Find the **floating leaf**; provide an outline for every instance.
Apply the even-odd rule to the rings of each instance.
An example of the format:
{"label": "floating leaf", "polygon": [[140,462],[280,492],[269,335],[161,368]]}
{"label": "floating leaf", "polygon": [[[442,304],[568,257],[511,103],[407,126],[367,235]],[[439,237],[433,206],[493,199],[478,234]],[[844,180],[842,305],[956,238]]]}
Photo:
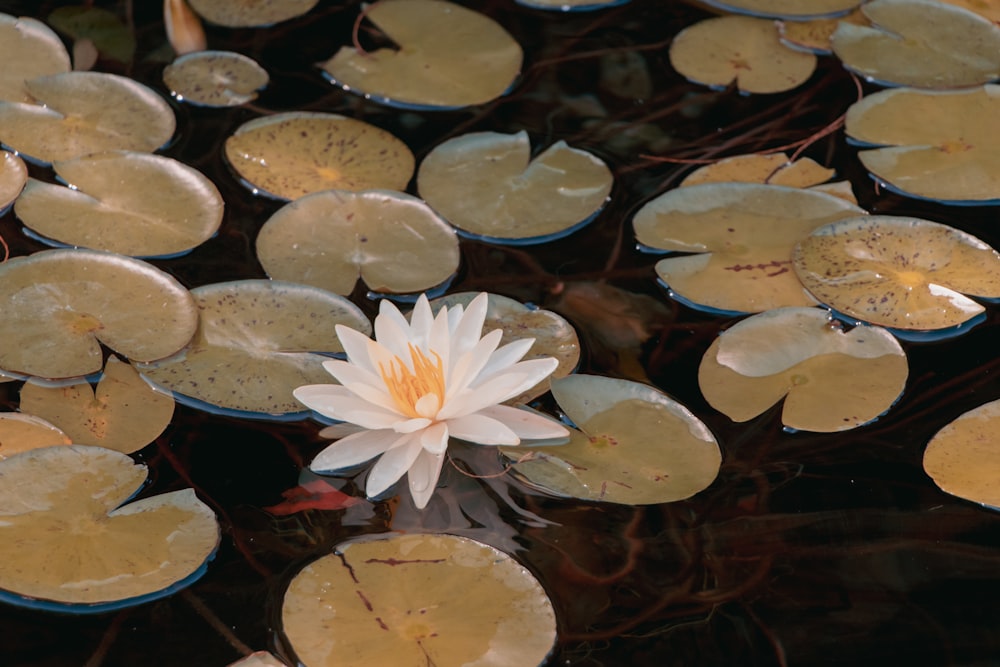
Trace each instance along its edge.
{"label": "floating leaf", "polygon": [[0,150],[0,216],[7,211],[7,207],[16,199],[21,192],[28,179],[28,172],[25,163],[16,155],[7,151]]}
{"label": "floating leaf", "polygon": [[942,490],[950,494],[1000,510],[1000,437],[1000,401],[992,401],[964,413],[937,432],[928,444],[923,456],[923,469]]}
{"label": "floating leaf", "polygon": [[197,323],[197,308],[189,292],[169,275],[142,261],[113,254],[89,250],[57,249],[12,259],[0,265],[0,326],[0,368],[7,372],[45,378],[68,378],[82,376],[99,371],[103,366],[102,344],[133,360],[150,361],[172,354],[184,346],[194,334]]}
{"label": "floating leaf", "polygon": [[165,84],[177,100],[200,106],[217,107],[237,106],[251,101],[257,97],[257,91],[265,87],[270,79],[267,72],[251,58],[238,53],[223,51],[197,51],[179,57],[164,69],[163,78]]}
{"label": "floating leaf", "polygon": [[783,153],[741,155],[725,158],[697,169],[687,176],[679,185],[686,186],[712,182],[747,182],[803,188],[822,183],[828,180],[836,173],[831,169],[825,168],[809,158],[801,158],[793,162]]}
{"label": "floating leaf", "polygon": [[513,469],[533,484],[560,495],[625,504],[647,504],[669,502],[687,498],[709,486],[717,475],[721,462],[719,446],[706,426],[685,407],[648,385],[617,379],[575,374],[552,382],[552,392],[559,405],[579,430],[573,429],[569,444],[547,447],[520,446],[500,449],[513,462]]}
{"label": "floating leaf", "polygon": [[855,9],[850,14],[834,19],[816,19],[805,21],[781,21],[778,26],[782,43],[790,48],[804,50],[821,55],[832,55],[831,37],[841,21],[859,25],[870,25],[860,9]]}
{"label": "floating leaf", "polygon": [[702,0],[705,4],[730,12],[747,14],[753,16],[768,18],[803,20],[807,19],[830,18],[847,14],[859,5],[863,0]]}
{"label": "floating leaf", "polygon": [[630,0],[516,0],[517,4],[537,9],[567,12],[586,11],[590,11],[609,8],[627,3]]}
{"label": "floating leaf", "polygon": [[447,141],[434,148],[422,162],[418,175],[418,188],[421,196],[450,223],[470,236],[496,242],[521,244],[542,242],[565,236],[591,220],[607,201],[613,179],[611,172],[601,160],[584,151],[572,148],[560,140],[531,160],[527,133],[522,131],[514,134],[487,132],[467,134]]}
{"label": "floating leaf", "polygon": [[245,280],[207,285],[191,290],[201,314],[197,335],[186,348],[170,358],[137,366],[143,376],[156,385],[175,393],[178,400],[207,410],[261,418],[303,418],[309,414],[292,395],[292,390],[303,385],[329,382],[329,374],[321,367],[328,354],[344,352],[335,333],[335,326],[340,323],[367,334],[371,325],[358,308],[346,299],[313,287],[271,280]]}
{"label": "floating leaf", "polygon": [[25,606],[79,613],[95,613],[137,604],[171,594],[200,577],[219,543],[219,528],[213,512],[188,488],[123,504],[146,479],[146,468],[124,454],[103,448],[73,445],[36,449],[0,461],[0,563],[0,594],[5,601]]}
{"label": "floating leaf", "polygon": [[871,421],[890,408],[902,392],[908,375],[906,356],[897,340],[886,329],[861,325],[847,331],[831,324],[827,311],[815,308],[782,308],[758,314],[736,324],[721,334],[704,355],[699,370],[699,387],[710,405],[739,423],[754,418],[784,398],[782,421],[785,426],[797,430],[832,432],[851,429]]}
{"label": "floating leaf", "polygon": [[219,25],[236,28],[243,27],[265,27],[306,14],[317,4],[318,0],[187,0],[192,8],[206,20]]}
{"label": "floating leaf", "polygon": [[637,212],[633,220],[637,240],[649,247],[662,250],[694,252],[702,254],[666,258],[657,263],[655,270],[676,296],[689,303],[715,310],[742,312],[758,312],[782,306],[808,306],[814,303],[791,269],[792,251],[796,243],[814,229],[834,220],[864,214],[863,210],[839,198],[818,192],[781,186],[743,183],[708,183],[671,190],[650,201]]}
{"label": "floating leaf", "polygon": [[725,16],[705,20],[686,28],[675,36],[669,51],[670,61],[675,70],[691,81],[713,87],[725,87],[735,82],[740,91],[746,93],[775,93],[790,90],[805,82],[812,74],[816,66],[816,55],[791,50],[782,44],[773,21],[742,16]]}
{"label": "floating leaf", "polygon": [[413,534],[391,536],[340,545],[335,552],[310,563],[290,583],[282,605],[283,632],[300,662],[315,667],[369,667],[373,665],[506,665],[524,667],[543,664],[556,638],[555,614],[546,594],[529,571],[501,551],[468,538],[450,535]]}
{"label": "floating leaf", "polygon": [[121,63],[131,64],[136,46],[135,35],[114,12],[99,7],[87,6],[65,6],[54,9],[48,16],[48,21],[55,29],[67,34],[75,40],[88,40],[94,44],[101,53]]}
{"label": "floating leaf", "polygon": [[241,126],[225,143],[225,157],[236,172],[257,192],[281,199],[295,199],[309,193],[331,189],[358,191],[372,189],[404,190],[413,173],[415,161],[413,155],[403,142],[384,130],[360,121],[333,114],[290,112],[252,120]]}
{"label": "floating leaf", "polygon": [[28,414],[9,413],[0,413],[0,461],[19,453],[38,448],[59,445],[67,445],[72,443],[70,437],[56,426],[40,417]]}
{"label": "floating leaf", "polygon": [[962,293],[989,298],[1000,298],[1000,254],[975,236],[945,225],[916,218],[889,216],[868,216],[843,220],[821,227],[799,243],[793,257],[795,272],[808,290],[821,302],[842,313],[873,324],[907,330],[937,330],[960,325],[982,312],[985,308]]}
{"label": "floating leaf", "polygon": [[1000,4],[992,0],[941,0],[945,3],[966,9],[980,15],[996,24],[1000,24]]}
{"label": "floating leaf", "polygon": [[224,204],[220,194],[212,182],[195,169],[170,158],[135,152],[106,152],[54,163],[55,172],[71,187],[50,184],[31,179],[15,206],[15,213],[27,227],[49,240],[60,244],[104,250],[135,256],[171,256],[188,251],[213,236],[221,225]]}
{"label": "floating leaf", "polygon": [[[25,87],[25,81],[47,75],[69,72],[71,68],[70,56],[58,35],[42,22],[28,17],[17,18],[6,14],[0,14],[0,64],[0,101],[31,103],[32,98]],[[6,132],[0,132],[0,139],[6,141]]]}
{"label": "floating leaf", "polygon": [[347,295],[353,291],[359,277],[374,291],[382,293],[411,293],[425,291],[442,283],[453,275],[459,264],[458,241],[454,231],[420,199],[399,192],[383,191],[352,192],[329,190],[308,195],[279,209],[263,226],[257,238],[257,254],[262,265],[270,277],[317,286],[338,294]]}
{"label": "floating leaf", "polygon": [[258,651],[249,655],[242,659],[230,664],[228,667],[287,667],[285,663],[279,660],[269,653],[265,651]]}
{"label": "floating leaf", "polygon": [[381,48],[370,52],[344,46],[322,67],[336,84],[380,103],[412,107],[453,108],[486,103],[504,94],[520,71],[523,54],[520,46],[503,27],[483,14],[459,5],[439,0],[382,0],[367,7],[364,16],[378,27],[398,48]]}
{"label": "floating leaf", "polygon": [[134,368],[113,356],[108,361],[95,391],[87,382],[65,386],[51,387],[28,383],[21,389],[20,410],[47,420],[67,433],[75,444],[101,446],[128,454],[137,451],[153,441],[169,424],[174,412],[174,399],[170,396],[156,391],[142,379]]}

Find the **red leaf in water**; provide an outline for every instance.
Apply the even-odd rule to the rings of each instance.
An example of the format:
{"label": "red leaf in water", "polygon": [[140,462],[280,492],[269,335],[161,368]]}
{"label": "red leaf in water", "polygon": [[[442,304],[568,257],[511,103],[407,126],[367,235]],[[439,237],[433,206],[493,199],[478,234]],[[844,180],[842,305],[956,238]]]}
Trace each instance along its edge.
{"label": "red leaf in water", "polygon": [[282,496],[286,500],[276,505],[262,508],[274,515],[283,516],[311,509],[335,510],[344,509],[362,502],[361,498],[345,494],[332,486],[324,480],[313,480],[301,485],[294,487],[283,492]]}

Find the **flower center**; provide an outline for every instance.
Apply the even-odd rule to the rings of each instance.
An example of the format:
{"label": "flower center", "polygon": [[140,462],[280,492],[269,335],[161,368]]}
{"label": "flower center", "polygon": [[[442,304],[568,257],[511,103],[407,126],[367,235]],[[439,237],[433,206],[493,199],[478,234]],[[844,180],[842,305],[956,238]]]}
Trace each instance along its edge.
{"label": "flower center", "polygon": [[[388,365],[379,363],[380,374],[390,394],[401,412],[412,418],[430,418],[439,411],[445,392],[445,381],[442,361],[439,355],[432,351],[434,361],[410,343],[409,348],[413,371],[397,356]],[[431,395],[435,397],[433,401],[421,400]]]}

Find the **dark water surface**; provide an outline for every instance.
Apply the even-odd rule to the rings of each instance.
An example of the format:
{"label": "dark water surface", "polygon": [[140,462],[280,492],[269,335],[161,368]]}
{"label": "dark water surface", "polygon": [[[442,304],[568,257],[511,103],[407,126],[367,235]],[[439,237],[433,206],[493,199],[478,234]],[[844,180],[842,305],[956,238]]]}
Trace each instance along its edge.
{"label": "dark water surface", "polygon": [[[809,83],[787,94],[748,97],[689,84],[670,68],[666,48],[672,35],[708,14],[681,2],[642,0],[602,12],[561,16],[522,8],[507,0],[463,3],[498,19],[525,48],[525,74],[509,96],[480,108],[446,113],[403,112],[372,105],[329,86],[315,66],[348,41],[360,3],[322,1],[310,14],[267,30],[208,28],[209,48],[236,50],[256,59],[271,75],[271,85],[253,105],[231,111],[175,106],[179,135],[165,153],[197,168],[214,181],[226,200],[226,217],[219,235],[182,258],[154,262],[189,286],[265,276],[252,251],[257,231],[281,203],[253,197],[236,182],[221,158],[221,143],[240,123],[269,112],[304,109],[345,114],[385,128],[404,140],[420,159],[442,140],[467,131],[526,131],[539,149],[561,139],[602,156],[617,173],[612,202],[595,223],[563,240],[519,250],[464,240],[461,269],[450,290],[488,290],[561,311],[577,327],[585,347],[581,371],[650,381],[689,407],[717,435],[724,454],[721,474],[709,488],[688,501],[637,508],[553,499],[536,493],[513,479],[473,480],[446,466],[438,494],[422,514],[406,498],[338,511],[314,510],[277,518],[264,510],[299,482],[300,471],[323,446],[314,423],[272,424],[214,416],[181,407],[165,434],[135,456],[151,468],[149,495],[192,485],[220,517],[223,543],[206,576],[185,592],[119,612],[77,618],[0,605],[0,666],[223,666],[251,650],[269,649],[292,659],[277,630],[281,596],[292,574],[348,537],[391,530],[456,532],[508,549],[535,572],[555,603],[561,636],[552,665],[998,665],[1000,657],[1000,516],[940,492],[921,469],[922,451],[932,434],[964,411],[999,397],[996,306],[990,306],[987,321],[956,340],[906,344],[911,376],[901,400],[878,422],[839,435],[783,432],[778,407],[745,424],[736,424],[707,405],[696,386],[697,363],[717,332],[733,320],[699,313],[671,302],[655,283],[655,257],[635,251],[630,221],[637,206],[682,179],[691,167],[647,160],[641,155],[710,158],[772,148],[803,139],[832,122],[856,99],[855,84],[834,59],[824,58]],[[995,207],[943,207],[876,191],[839,131],[815,143],[806,154],[852,181],[860,205],[873,212],[919,216],[965,229],[996,247],[1000,240]],[[129,75],[161,92],[163,34],[160,3],[149,0],[131,7],[139,49],[133,64],[100,61],[96,69]],[[43,248],[24,236],[12,211],[0,219],[0,231],[16,256]],[[61,2],[6,2],[0,11],[43,18]],[[635,65],[633,79],[615,82],[608,73],[614,63]],[[17,385],[0,384],[6,409],[17,407]],[[351,298],[371,316],[376,306],[360,288]],[[623,339],[621,331],[647,331],[645,342]],[[126,16],[125,2],[94,2]],[[489,453],[458,451],[476,466]],[[33,176],[51,181],[51,171],[32,167]]]}

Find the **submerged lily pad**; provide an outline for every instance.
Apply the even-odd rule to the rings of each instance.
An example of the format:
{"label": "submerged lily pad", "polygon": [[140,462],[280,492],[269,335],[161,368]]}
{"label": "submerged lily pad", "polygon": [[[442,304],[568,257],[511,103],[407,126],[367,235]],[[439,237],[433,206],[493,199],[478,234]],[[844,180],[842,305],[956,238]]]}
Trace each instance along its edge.
{"label": "submerged lily pad", "polygon": [[7,151],[0,150],[0,215],[6,212],[9,206],[20,194],[28,179],[28,172],[25,163],[16,155]]}
{"label": "submerged lily pad", "polygon": [[0,563],[0,599],[23,606],[79,613],[95,613],[137,604],[171,594],[200,577],[219,543],[219,528],[214,514],[189,488],[125,503],[145,481],[147,469],[126,455],[104,448],[73,445],[35,449],[0,461]]}
{"label": "submerged lily pad", "polygon": [[374,292],[404,294],[425,291],[447,281],[458,268],[460,256],[457,237],[452,229],[420,199],[402,193],[376,190],[359,192],[329,190],[308,195],[279,209],[262,227],[257,239],[257,253],[263,268],[273,278],[312,285],[343,295],[350,295],[360,277]]}
{"label": "submerged lily pad", "polygon": [[25,81],[41,76],[69,72],[71,68],[70,56],[58,35],[42,22],[30,17],[19,18],[6,14],[0,14],[0,64],[0,101],[31,103],[32,97],[25,87]]}
{"label": "submerged lily pad", "polygon": [[526,667],[543,664],[556,639],[555,613],[543,589],[527,569],[496,548],[464,537],[439,534],[414,534],[383,537],[339,545],[335,552],[310,563],[290,583],[282,605],[283,632],[300,662],[315,667],[466,665]]}
{"label": "submerged lily pad", "polygon": [[29,414],[7,412],[0,414],[0,461],[19,453],[43,447],[48,447],[58,445],[68,445],[73,442],[67,434],[51,423],[40,417]]}
{"label": "submerged lily pad", "polygon": [[239,53],[224,51],[196,51],[179,57],[164,69],[163,78],[165,84],[177,100],[200,106],[217,107],[237,106],[253,100],[257,97],[257,91],[265,87],[269,80],[268,74],[256,61]]}
{"label": "submerged lily pad", "polygon": [[796,243],[814,229],[834,220],[864,214],[863,210],[840,198],[819,192],[782,186],[744,183],[705,183],[671,190],[650,201],[637,212],[633,220],[637,241],[653,249],[702,253],[663,259],[656,264],[656,272],[677,297],[697,307],[730,312],[758,312],[782,306],[808,306],[814,303],[792,270],[792,251]]}
{"label": "submerged lily pad", "polygon": [[937,330],[958,326],[983,312],[984,307],[963,294],[989,298],[1000,298],[1000,254],[978,238],[949,226],[916,218],[889,216],[868,216],[839,221],[819,228],[798,244],[793,259],[795,272],[804,285],[819,301],[844,314],[873,324],[907,330]]}
{"label": "submerged lily pad", "polygon": [[727,12],[739,13],[766,18],[801,20],[838,17],[847,14],[858,6],[864,0],[701,0],[707,5],[721,9]]}
{"label": "submerged lily pad", "polygon": [[172,277],[147,263],[123,256],[91,250],[57,249],[12,259],[0,265],[0,340],[0,369],[9,373],[46,378],[71,378],[98,372],[103,366],[102,344],[134,361],[150,361],[172,354],[184,346],[194,334],[197,323],[197,308],[189,292]]}
{"label": "submerged lily pad", "polygon": [[322,67],[336,84],[377,102],[408,107],[454,108],[486,103],[504,94],[519,73],[523,56],[521,48],[506,30],[487,16],[468,8],[441,0],[382,0],[366,7],[364,16],[378,27],[398,48],[380,48],[371,52],[344,46]]}
{"label": "submerged lily pad", "polygon": [[243,124],[225,143],[224,154],[229,163],[256,193],[289,200],[322,190],[335,189],[356,191],[371,189],[405,190],[414,170],[415,160],[407,146],[391,134],[372,125],[339,115],[321,113],[289,112],[256,119]]}
{"label": "submerged lily pad", "polygon": [[902,392],[908,375],[907,360],[897,339],[885,329],[861,325],[846,331],[832,324],[828,312],[817,308],[781,308],[758,314],[736,324],[721,334],[704,355],[699,370],[699,385],[706,400],[715,408],[737,422],[749,421],[783,399],[782,422],[787,428],[819,432],[832,432],[851,429],[871,421],[890,408]]}
{"label": "submerged lily pad", "polygon": [[551,382],[553,395],[566,415],[576,426],[568,444],[552,447],[517,446],[501,448],[503,455],[512,461],[512,469],[533,484],[559,495],[622,504],[653,504],[685,499],[708,487],[714,481],[722,462],[718,444],[708,428],[685,407],[648,385],[611,378],[575,374]]}
{"label": "submerged lily pad", "polygon": [[604,162],[587,152],[569,147],[562,141],[556,142],[532,160],[527,132],[522,131],[514,134],[487,132],[467,134],[447,141],[434,148],[423,161],[418,172],[418,188],[421,196],[450,223],[469,236],[496,242],[522,244],[543,242],[567,235],[593,218],[607,202],[614,177]]}
{"label": "submerged lily pad", "polygon": [[346,299],[313,287],[278,281],[262,280],[244,280],[202,286],[191,291],[200,311],[200,322],[196,336],[187,347],[172,357],[151,363],[136,365],[142,375],[156,385],[174,393],[178,401],[203,409],[249,417],[287,419],[304,418],[309,414],[292,395],[292,390],[303,385],[329,382],[329,375],[321,365],[329,355],[343,352],[334,328],[339,323],[368,334],[371,325],[358,308]]}
{"label": "submerged lily pad", "polygon": [[952,495],[994,508],[1000,509],[1000,427],[1000,401],[992,401],[962,414],[935,434],[928,444],[923,456],[923,466],[925,471],[942,490]]}
{"label": "submerged lily pad", "polygon": [[188,251],[213,236],[221,225],[224,204],[220,194],[212,182],[196,170],[171,158],[135,152],[110,152],[94,154],[53,164],[55,171],[70,187],[50,184],[31,179],[15,206],[16,214],[26,226],[46,239],[60,244],[104,250],[135,256],[171,256]]}
{"label": "submerged lily pad", "polygon": [[187,0],[193,9],[206,20],[219,25],[235,28],[268,26],[306,14],[317,4],[318,0]]}
{"label": "submerged lily pad", "polygon": [[89,6],[65,6],[57,8],[49,14],[48,21],[54,28],[70,36],[75,40],[89,40],[104,55],[125,64],[131,64],[136,46],[134,30],[126,25],[116,13],[102,7]]}

